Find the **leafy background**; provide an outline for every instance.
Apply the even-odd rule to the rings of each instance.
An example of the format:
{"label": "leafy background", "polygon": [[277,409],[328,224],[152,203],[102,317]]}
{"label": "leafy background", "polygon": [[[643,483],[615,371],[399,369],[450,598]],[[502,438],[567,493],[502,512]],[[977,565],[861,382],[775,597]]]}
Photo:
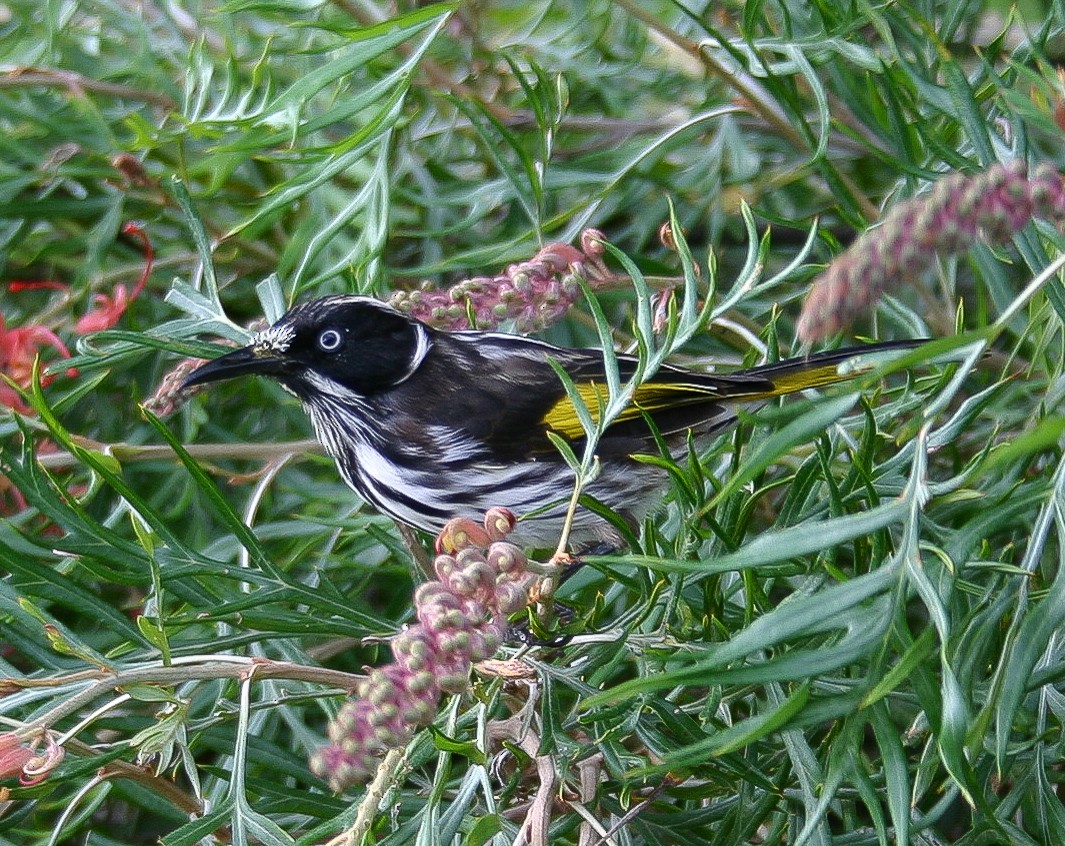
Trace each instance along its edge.
{"label": "leafy background", "polygon": [[[645,527],[638,547],[587,566],[559,595],[576,611],[575,640],[560,649],[507,649],[533,671],[517,682],[479,674],[470,695],[443,702],[434,732],[421,731],[381,795],[332,794],[305,766],[353,674],[388,657],[384,638],[409,622],[415,560],[392,523],[361,506],[311,445],[303,413],[275,386],[258,380],[222,385],[158,421],[140,409],[179,362],[308,296],[347,291],[377,294],[493,273],[593,224],[629,255],[656,289],[683,283],[682,259],[658,237],[672,210],[701,267],[699,295],[729,306],[674,361],[732,365],[790,351],[799,301],[820,267],[892,205],[925,190],[939,175],[1018,158],[1062,165],[1062,4],[1013,10],[985,2],[891,4],[594,2],[436,4],[243,0],[227,3],[7,2],[0,6],[0,263],[4,282],[0,363],[25,388],[34,352],[42,352],[50,383],[0,411],[0,677],[2,730],[52,729],[67,749],[63,763],[35,786],[3,781],[0,843],[322,843],[337,835],[381,843],[1050,844],[1065,842],[1062,771],[1065,472],[1061,464],[1063,291],[1056,276],[1028,288],[1062,244],[1053,226],[1031,225],[1008,246],[944,258],[932,278],[904,282],[858,330],[868,337],[937,337],[954,364],[918,354],[909,373],[763,410],[732,437],[693,446],[693,460],[675,470],[671,504]],[[596,292],[621,348],[629,346],[637,293],[625,284]],[[568,346],[597,343],[593,314],[582,305],[542,336]],[[151,279],[123,312],[145,264],[143,240],[122,230],[136,220],[156,255]],[[77,331],[84,314],[113,317],[99,334]],[[56,363],[60,340],[74,359]]]}

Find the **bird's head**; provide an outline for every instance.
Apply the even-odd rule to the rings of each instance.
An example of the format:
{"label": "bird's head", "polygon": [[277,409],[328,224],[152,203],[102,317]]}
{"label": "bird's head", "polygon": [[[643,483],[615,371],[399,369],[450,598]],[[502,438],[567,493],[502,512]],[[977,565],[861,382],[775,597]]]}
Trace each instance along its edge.
{"label": "bird's head", "polygon": [[314,300],[293,308],[270,327],[256,334],[249,345],[225,354],[196,369],[183,384],[187,387],[249,374],[272,376],[302,400],[311,402],[325,395],[339,399],[367,397],[400,384],[415,372],[431,346],[430,330],[424,325],[371,298],[358,296],[332,296]]}

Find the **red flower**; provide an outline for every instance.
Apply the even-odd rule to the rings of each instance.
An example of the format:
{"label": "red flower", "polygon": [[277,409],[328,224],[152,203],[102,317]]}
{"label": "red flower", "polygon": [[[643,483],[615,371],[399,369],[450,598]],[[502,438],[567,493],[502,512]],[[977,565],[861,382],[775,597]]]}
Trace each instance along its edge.
{"label": "red flower", "polygon": [[65,291],[69,290],[69,286],[62,282],[47,280],[41,280],[25,281],[19,280],[8,283],[8,290],[12,293],[16,293],[28,290],[58,290]]}
{"label": "red flower", "polygon": [[141,227],[137,223],[127,222],[122,227],[123,234],[138,238],[141,242],[145,258],[145,263],[141,276],[132,292],[128,292],[124,284],[117,285],[112,296],[101,294],[93,295],[94,308],[76,322],[74,331],[79,334],[100,331],[114,327],[131,302],[140,295],[150,275],[154,260],[154,253],[149,240]]}
{"label": "red flower", "polygon": [[[27,786],[37,784],[61,763],[64,757],[64,749],[56,741],[51,732],[46,732],[27,742],[13,732],[0,733],[0,780],[18,776],[21,783]],[[37,748],[44,744],[43,751]]]}
{"label": "red flower", "polygon": [[[34,361],[43,350],[50,348],[64,358],[71,357],[68,348],[52,330],[43,326],[28,326],[7,329],[0,314],[0,372],[23,389],[30,386]],[[154,253],[149,240],[141,227],[134,223],[125,223],[122,228],[122,234],[140,239],[145,259],[142,274],[131,292],[122,284],[116,286],[113,295],[95,294],[92,299],[94,307],[75,323],[74,330],[78,335],[113,328],[131,302],[140,295],[150,275],[154,259]],[[19,281],[8,282],[7,288],[12,293],[39,289],[68,291],[70,286],[58,281]],[[21,413],[28,413],[30,409],[10,384],[0,381],[0,405],[12,408]],[[41,386],[46,386],[54,380],[54,374],[41,377]],[[78,373],[72,367],[66,373],[73,378]]]}
{"label": "red flower", "polygon": [[9,732],[0,735],[0,779],[4,779],[22,775],[24,766],[35,756],[34,751],[13,733]]}
{"label": "red flower", "polygon": [[[18,385],[25,388],[30,386],[34,362],[43,349],[51,348],[64,358],[70,358],[70,351],[54,332],[44,326],[30,326],[7,329],[4,324],[3,316],[0,314],[0,372]],[[0,381],[0,404],[25,414],[31,410],[24,402],[18,392],[9,383]],[[41,386],[46,386],[54,380],[54,374],[41,377]],[[68,376],[77,376],[77,371],[72,368],[67,371]]]}

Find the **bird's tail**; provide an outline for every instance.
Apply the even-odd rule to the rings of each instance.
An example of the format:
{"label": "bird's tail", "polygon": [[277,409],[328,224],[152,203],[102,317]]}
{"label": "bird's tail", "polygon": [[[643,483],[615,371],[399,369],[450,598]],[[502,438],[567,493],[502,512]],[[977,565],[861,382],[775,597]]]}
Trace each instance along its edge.
{"label": "bird's tail", "polygon": [[[754,391],[748,398],[752,400],[768,399],[812,388],[822,387],[856,378],[874,369],[878,362],[868,359],[875,358],[879,353],[912,350],[926,343],[926,339],[882,342],[830,351],[759,366],[742,371],[737,376],[762,378],[771,385],[771,389]],[[841,365],[849,361],[854,361],[854,367],[841,370]]]}

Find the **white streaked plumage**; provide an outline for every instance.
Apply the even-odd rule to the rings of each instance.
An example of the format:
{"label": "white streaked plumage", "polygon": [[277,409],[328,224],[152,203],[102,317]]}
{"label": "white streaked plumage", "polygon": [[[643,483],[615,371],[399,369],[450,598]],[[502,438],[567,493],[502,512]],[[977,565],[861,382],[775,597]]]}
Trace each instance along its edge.
{"label": "white streaked plumage", "polygon": [[[558,540],[575,476],[549,435],[565,438],[579,456],[584,449],[585,437],[552,360],[594,399],[605,381],[603,354],[593,350],[567,350],[538,341],[495,333],[473,332],[441,333],[367,296],[324,297],[295,307],[270,328],[257,334],[249,347],[222,356],[189,376],[189,385],[251,373],[275,377],[305,405],[315,430],[347,483],[375,507],[402,522],[435,533],[453,516],[477,518],[490,507],[507,506],[522,519],[514,536],[519,543],[552,547]],[[664,366],[636,394],[635,406],[604,431],[597,448],[601,471],[585,490],[632,526],[662,504],[666,472],[631,457],[664,449],[683,461],[689,435],[713,436],[737,421],[737,409],[757,405],[775,396],[852,378],[837,367],[859,349],[790,360],[729,375],[713,375]],[[571,541],[578,547],[598,540],[621,541],[615,526],[584,507],[577,509]],[[640,370],[634,356],[616,357],[623,381]],[[912,348],[914,342],[887,343],[878,350]]]}

